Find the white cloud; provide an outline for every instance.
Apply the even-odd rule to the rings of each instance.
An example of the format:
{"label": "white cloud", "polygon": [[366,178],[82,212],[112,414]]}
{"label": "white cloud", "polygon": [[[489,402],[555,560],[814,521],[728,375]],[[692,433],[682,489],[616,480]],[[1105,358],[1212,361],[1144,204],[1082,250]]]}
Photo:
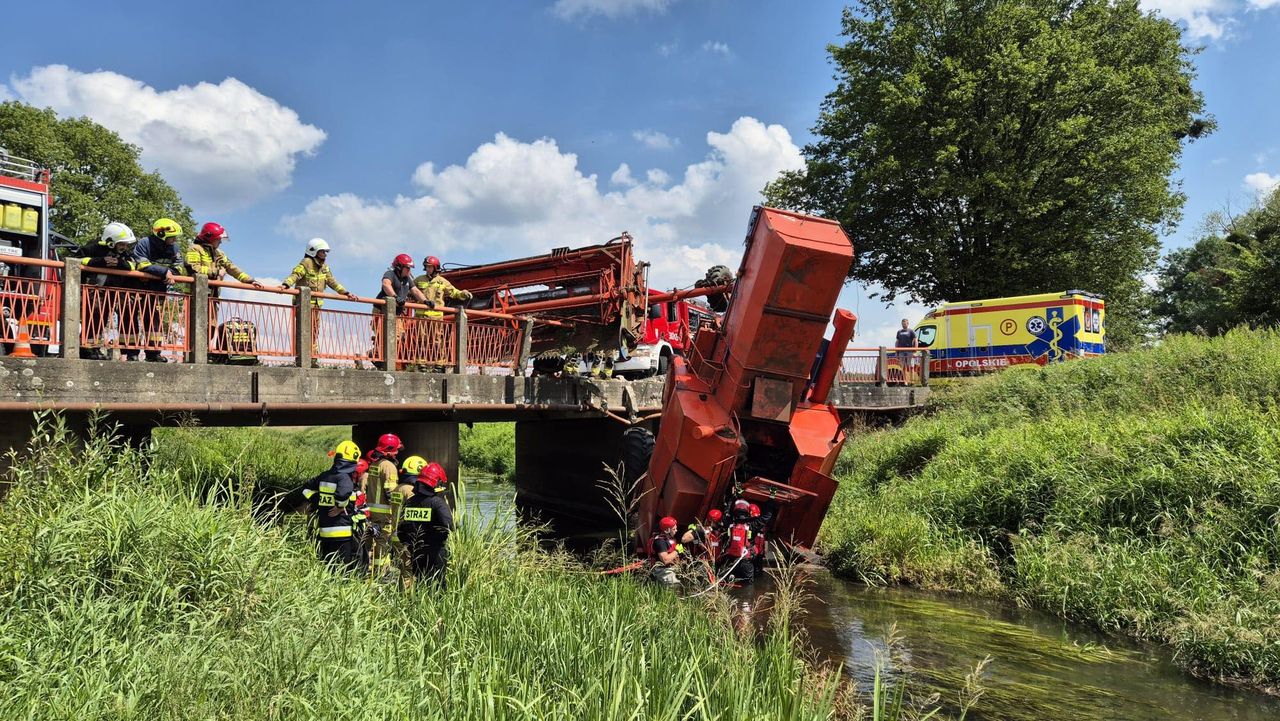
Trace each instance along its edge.
{"label": "white cloud", "polygon": [[668,43],[663,43],[657,46],[657,52],[663,57],[671,57],[678,49],[678,43],[673,41]]}
{"label": "white cloud", "polygon": [[648,171],[642,183],[624,163],[609,178],[615,189],[602,192],[598,176],[583,174],[575,154],[563,151],[552,138],[523,142],[501,133],[475,150],[462,165],[451,165],[438,172],[432,163],[422,163],[412,178],[422,194],[397,197],[389,202],[346,194],[318,197],[297,214],[282,219],[281,229],[299,239],[320,235],[331,241],[340,256],[381,258],[404,247],[454,257],[448,262],[469,262],[547,252],[551,247],[597,244],[628,230],[637,238],[639,256],[654,263],[650,276],[655,286],[689,285],[711,264],[722,263],[736,267],[750,206],[761,201],[760,189],[781,171],[803,167],[802,157],[786,128],[743,116],[725,133],[707,132],[709,150],[702,161],[687,166],[677,183],[661,171]]}
{"label": "white cloud", "polygon": [[718,54],[728,57],[731,53],[730,48],[726,43],[719,41],[707,41],[702,46],[703,50],[714,54]]}
{"label": "white cloud", "polygon": [[1264,172],[1257,172],[1246,175],[1243,182],[1246,187],[1258,194],[1265,196],[1280,187],[1280,175],[1274,175]]}
{"label": "white cloud", "polygon": [[632,133],[632,137],[646,146],[653,149],[662,150],[669,150],[679,145],[679,140],[671,137],[661,132],[649,129],[637,130]]}
{"label": "white cloud", "polygon": [[674,0],[557,0],[552,7],[552,13],[565,20],[571,20],[599,15],[610,20],[633,15],[643,12],[664,13]]}
{"label": "white cloud", "polygon": [[1253,9],[1265,9],[1273,7],[1280,7],[1280,0],[1248,0],[1249,6]]}
{"label": "white cloud", "polygon": [[[228,300],[243,301],[248,301],[278,305],[291,305],[293,301],[293,296],[281,293],[268,293],[252,289],[230,288],[223,288],[221,292],[221,298]],[[268,288],[275,288],[282,282],[281,278],[263,276],[254,278]]]}
{"label": "white cloud", "polygon": [[1141,9],[1157,12],[1169,19],[1183,23],[1188,37],[1194,40],[1219,40],[1229,34],[1238,21],[1238,17],[1242,12],[1261,10],[1280,6],[1280,0],[1140,0]]}
{"label": "white cloud", "polygon": [[10,78],[10,88],[0,87],[0,94],[11,93],[28,104],[51,107],[62,116],[88,116],[141,148],[144,167],[158,169],[186,200],[204,213],[241,207],[289,187],[298,155],[312,155],[326,138],[325,132],[300,120],[296,112],[232,77],[215,85],[207,82],[160,91],[137,80],[110,71],[80,72],[60,64],[34,68],[27,76]]}

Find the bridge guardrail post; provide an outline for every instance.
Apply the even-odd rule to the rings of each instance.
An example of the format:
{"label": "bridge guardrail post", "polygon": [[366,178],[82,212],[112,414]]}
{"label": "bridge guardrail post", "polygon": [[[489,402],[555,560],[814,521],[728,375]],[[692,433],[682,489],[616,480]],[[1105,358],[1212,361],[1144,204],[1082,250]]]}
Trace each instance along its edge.
{"label": "bridge guardrail post", "polygon": [[295,337],[297,367],[304,368],[309,368],[313,360],[313,354],[315,338],[315,327],[313,321],[315,310],[311,302],[311,289],[305,285],[299,287],[296,306]]}
{"label": "bridge guardrail post", "polygon": [[81,319],[81,266],[76,259],[70,259],[64,263],[63,276],[61,319],[61,353],[64,358],[78,358],[80,349]]}
{"label": "bridge guardrail post", "polygon": [[455,318],[456,342],[456,372],[461,375],[466,373],[468,361],[467,352],[468,331],[467,322],[467,315],[465,309],[458,308]]}
{"label": "bridge guardrail post", "polygon": [[885,386],[888,382],[888,353],[886,347],[880,346],[878,349],[877,372],[876,383],[879,386]]}
{"label": "bridge guardrail post", "polygon": [[399,336],[397,305],[395,298],[384,298],[384,305],[382,306],[383,318],[382,354],[384,363],[383,367],[388,371],[393,371],[397,369],[397,343]]}
{"label": "bridge guardrail post", "polygon": [[526,366],[531,355],[531,344],[533,328],[533,321],[527,319],[522,322],[522,335],[519,349],[513,369],[513,374],[519,377],[524,375]]}
{"label": "bridge guardrail post", "polygon": [[930,362],[930,353],[927,349],[920,352],[921,372],[921,379],[920,384],[923,386],[929,386]]}
{"label": "bridge guardrail post", "polygon": [[195,275],[190,299],[191,305],[189,309],[188,345],[190,349],[190,362],[194,364],[207,364],[209,351],[209,330],[212,320],[208,277],[203,275]]}

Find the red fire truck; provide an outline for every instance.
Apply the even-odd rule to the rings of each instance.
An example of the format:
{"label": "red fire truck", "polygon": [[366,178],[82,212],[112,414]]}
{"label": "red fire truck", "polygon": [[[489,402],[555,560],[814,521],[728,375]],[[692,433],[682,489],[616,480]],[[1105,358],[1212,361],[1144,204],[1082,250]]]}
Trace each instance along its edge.
{"label": "red fire truck", "polygon": [[25,325],[30,336],[32,352],[39,356],[57,350],[58,316],[60,309],[60,288],[57,268],[17,262],[18,258],[54,260],[48,224],[50,201],[50,173],[31,161],[11,156],[0,147],[0,351],[10,353],[21,327]]}
{"label": "red fire truck", "polygon": [[[644,326],[642,339],[626,361],[616,361],[613,367],[614,374],[628,378],[641,378],[666,374],[674,355],[683,356],[703,321],[715,321],[715,315],[709,307],[686,300],[653,303],[649,306]],[[649,288],[650,297],[658,296],[661,292]]]}

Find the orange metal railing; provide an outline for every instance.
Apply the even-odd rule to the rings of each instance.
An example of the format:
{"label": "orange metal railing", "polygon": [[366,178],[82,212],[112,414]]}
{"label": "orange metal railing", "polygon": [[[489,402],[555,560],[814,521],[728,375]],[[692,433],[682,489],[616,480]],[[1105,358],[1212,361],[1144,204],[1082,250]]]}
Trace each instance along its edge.
{"label": "orange metal railing", "polygon": [[442,317],[397,317],[397,355],[398,365],[402,368],[431,367],[453,367],[457,364],[455,321]]}
{"label": "orange metal railing", "polygon": [[915,348],[847,348],[843,356],[841,368],[837,375],[837,380],[842,383],[904,385],[917,386],[926,384],[925,366],[927,350]]}
{"label": "orange metal railing", "polygon": [[[504,322],[490,322],[486,323],[472,323],[468,325],[467,346],[467,364],[481,367],[514,367],[520,352],[523,334],[520,328]],[[516,369],[522,373],[524,369]]]}
{"label": "orange metal railing", "polygon": [[[57,343],[59,325],[61,318],[61,284],[56,281],[12,275],[0,276],[0,342],[10,344],[15,342],[21,327],[25,324],[33,346],[46,346]],[[6,260],[6,256],[0,256],[0,261]]]}
{"label": "orange metal railing", "polygon": [[124,350],[159,351],[180,356],[190,350],[186,330],[189,326],[189,296],[130,288],[84,285],[81,290],[81,316],[80,343],[83,348],[116,348]]}
{"label": "orange metal railing", "polygon": [[254,358],[265,365],[284,365],[292,362],[296,355],[296,312],[293,306],[276,303],[222,298],[209,298],[208,351],[213,362],[245,361]]}
{"label": "orange metal railing", "polygon": [[314,358],[331,362],[327,365],[353,364],[357,368],[364,368],[366,363],[378,363],[383,359],[382,342],[384,321],[380,307],[373,307],[373,313],[315,307],[312,311],[312,324],[314,343]]}

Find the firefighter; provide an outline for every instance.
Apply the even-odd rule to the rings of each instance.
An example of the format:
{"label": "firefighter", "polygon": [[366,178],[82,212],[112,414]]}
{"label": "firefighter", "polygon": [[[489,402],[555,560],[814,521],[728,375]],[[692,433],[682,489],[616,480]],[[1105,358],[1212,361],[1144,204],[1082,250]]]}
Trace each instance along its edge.
{"label": "firefighter", "polygon": [[429,462],[421,456],[416,455],[412,455],[405,459],[401,466],[402,478],[395,488],[395,491],[401,493],[403,499],[408,499],[413,493],[413,488],[416,483],[414,479]]}
{"label": "firefighter", "polygon": [[[185,252],[185,265],[188,273],[193,276],[202,275],[212,280],[220,280],[229,275],[239,282],[248,284],[260,289],[265,286],[236,266],[220,248],[221,244],[229,239],[229,235],[222,224],[207,221],[195,237],[195,241]],[[214,286],[209,289],[210,297],[219,297],[221,287]]]}
{"label": "firefighter", "polygon": [[[140,342],[145,348],[145,359],[149,362],[165,362],[160,349],[165,339],[165,315],[166,294],[172,287],[175,270],[180,270],[181,262],[177,248],[177,241],[182,235],[182,227],[171,218],[161,218],[153,224],[151,234],[138,241],[133,248],[136,269],[149,275],[151,279],[139,283],[140,289],[159,294],[142,296],[135,315]],[[137,360],[138,352],[135,348],[122,351],[127,360]]]}
{"label": "firefighter", "polygon": [[766,536],[765,532],[768,520],[762,516],[761,508],[752,502],[749,506],[749,517],[748,524],[752,532],[752,559],[754,574],[759,575],[763,573],[767,550]]}
{"label": "firefighter", "polygon": [[443,590],[448,559],[447,539],[453,528],[453,519],[451,510],[444,492],[448,482],[447,474],[441,465],[433,462],[422,467],[414,483],[413,494],[406,503],[402,511],[397,536],[407,551],[411,570],[415,577],[436,582]]}
{"label": "firefighter", "polygon": [[[102,302],[90,305],[84,310],[81,323],[89,329],[85,335],[88,340],[81,346],[80,357],[85,359],[102,360],[106,358],[101,349],[106,341],[105,337],[115,317],[117,341],[127,343],[130,338],[124,326],[130,320],[119,312],[126,300],[118,293],[107,293],[100,296]],[[136,237],[131,229],[123,223],[111,222],[104,226],[98,245],[98,250],[87,257],[80,259],[83,268],[105,268],[128,271],[137,270],[132,248],[136,242]],[[129,278],[104,274],[97,283],[106,288],[127,289],[135,287],[135,282]]]}
{"label": "firefighter", "polygon": [[[337,281],[326,261],[329,247],[325,239],[313,238],[307,244],[304,257],[278,287],[282,289],[289,289],[300,283],[306,285],[315,295],[323,292],[327,287],[353,301],[358,300],[358,296],[346,290],[344,286]],[[323,306],[323,299],[313,295],[311,302],[313,309],[311,316],[312,344],[313,356],[318,346],[320,317],[319,309]],[[313,357],[312,366],[318,368],[318,363]]]}
{"label": "firefighter", "polygon": [[374,448],[365,455],[369,463],[368,476],[368,492],[374,503],[383,506],[391,506],[390,515],[379,518],[387,524],[372,535],[372,563],[375,574],[381,575],[389,572],[391,568],[391,554],[389,542],[394,530],[396,514],[398,506],[393,495],[399,485],[400,478],[397,467],[397,457],[403,446],[399,437],[391,432],[380,436]]}
{"label": "firefighter", "polygon": [[[444,314],[442,310],[448,301],[466,301],[473,297],[471,291],[459,290],[440,274],[441,262],[436,256],[427,256],[423,262],[424,273],[415,278],[414,284],[423,296],[423,304],[427,306],[426,310],[418,310],[416,316],[440,320]],[[426,357],[428,369],[440,373],[447,367],[449,361],[445,356],[445,337],[449,329],[442,323],[432,323],[423,330],[427,339]]]}
{"label": "firefighter", "polygon": [[648,554],[652,564],[650,574],[653,580],[663,586],[670,587],[678,585],[679,581],[675,571],[683,548],[676,538],[678,523],[674,517],[666,516],[659,520],[656,530],[649,540]]}
{"label": "firefighter", "polygon": [[[413,260],[410,255],[402,253],[394,258],[390,269],[382,275],[381,286],[376,298],[385,299],[396,304],[396,316],[405,315],[405,305],[411,296],[416,302],[425,304],[426,298],[421,289],[416,286],[413,276]],[[402,341],[405,331],[405,324],[397,318],[395,331],[398,344]],[[375,334],[381,309],[374,307],[375,317],[371,324]],[[385,362],[374,363],[380,369],[385,369]],[[403,362],[397,365],[403,367]]]}
{"label": "firefighter", "polygon": [[695,549],[714,565],[718,559],[721,533],[719,528],[723,515],[719,509],[710,509],[705,523],[695,523],[689,525],[680,540],[683,545],[691,549]]}
{"label": "firefighter", "polygon": [[303,497],[310,501],[315,512],[319,558],[337,570],[352,570],[357,566],[358,560],[352,525],[356,498],[353,476],[360,456],[360,448],[352,441],[341,441],[333,451],[334,461],[332,467],[309,481],[303,486]]}
{"label": "firefighter", "polygon": [[752,561],[752,535],[750,527],[750,502],[740,498],[735,501],[732,507],[731,521],[725,531],[721,545],[722,552],[719,564],[724,567],[723,576],[731,575],[740,583],[750,583],[754,577],[754,565]]}

